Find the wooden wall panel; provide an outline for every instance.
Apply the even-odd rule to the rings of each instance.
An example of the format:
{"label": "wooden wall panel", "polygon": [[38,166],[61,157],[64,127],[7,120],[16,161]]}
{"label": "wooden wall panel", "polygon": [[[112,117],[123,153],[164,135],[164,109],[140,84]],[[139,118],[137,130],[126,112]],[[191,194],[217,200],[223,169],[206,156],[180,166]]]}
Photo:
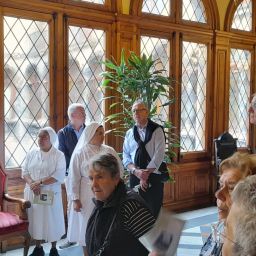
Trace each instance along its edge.
{"label": "wooden wall panel", "polygon": [[209,174],[206,170],[206,172],[196,173],[195,178],[194,176],[194,181],[195,187],[194,192],[195,196],[200,195],[208,195],[209,193]]}
{"label": "wooden wall panel", "polygon": [[213,185],[216,181],[212,173],[213,167],[210,161],[205,162],[197,163],[175,164],[172,168],[171,166],[173,176],[175,181],[174,183],[166,183],[164,190],[164,206],[169,209],[173,211],[185,211],[183,210],[198,208],[214,204],[214,196]]}
{"label": "wooden wall panel", "polygon": [[182,173],[182,175],[177,175],[177,181],[175,182],[176,190],[177,200],[182,200],[190,198],[192,198],[194,194],[194,173],[192,172],[188,172],[186,173]]}
{"label": "wooden wall panel", "polygon": [[[174,183],[170,184],[171,183],[165,183],[164,188],[164,196],[163,205],[168,205],[175,201],[175,185]],[[174,174],[174,178],[175,180],[175,176]]]}

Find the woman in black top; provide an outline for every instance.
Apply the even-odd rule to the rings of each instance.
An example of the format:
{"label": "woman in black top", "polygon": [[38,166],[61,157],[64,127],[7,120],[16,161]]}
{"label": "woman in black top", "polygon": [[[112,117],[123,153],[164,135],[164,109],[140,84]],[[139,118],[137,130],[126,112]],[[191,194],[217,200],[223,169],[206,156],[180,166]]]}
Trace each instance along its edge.
{"label": "woman in black top", "polygon": [[155,220],[142,198],[136,193],[132,191],[127,191],[124,183],[120,178],[120,172],[116,158],[109,154],[107,154],[98,156],[91,161],[89,172],[89,178],[91,181],[91,187],[95,197],[94,201],[95,205],[95,208],[88,222],[86,234],[86,243],[89,256],[101,255],[102,256],[145,256],[149,253],[145,247],[139,242],[139,238],[152,228]]}

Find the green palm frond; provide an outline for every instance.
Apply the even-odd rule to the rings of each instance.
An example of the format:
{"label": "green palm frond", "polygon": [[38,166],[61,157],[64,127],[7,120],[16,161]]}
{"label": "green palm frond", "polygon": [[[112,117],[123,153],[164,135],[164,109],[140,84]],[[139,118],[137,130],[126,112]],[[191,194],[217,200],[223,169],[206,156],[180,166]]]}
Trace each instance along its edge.
{"label": "green palm frond", "polygon": [[[125,51],[122,49],[120,61],[120,66],[114,59],[103,62],[108,70],[100,74],[104,79],[102,83],[102,86],[107,89],[113,91],[115,96],[111,96],[112,103],[109,107],[109,109],[116,108],[118,112],[107,116],[105,120],[110,123],[115,127],[110,131],[117,136],[123,137],[126,131],[135,124],[134,123],[131,112],[132,104],[136,99],[140,98],[148,105],[150,118],[163,125],[166,133],[167,143],[167,149],[166,156],[169,160],[176,156],[175,152],[173,150],[174,148],[179,147],[178,138],[174,131],[174,127],[171,122],[162,119],[160,115],[160,109],[176,102],[172,96],[173,92],[173,79],[166,76],[166,70],[162,68],[161,61],[160,59],[153,60],[152,56],[146,56],[144,53],[141,57],[132,52],[126,59]],[[159,104],[159,99],[161,96],[161,104]],[[160,66],[160,70],[156,68]]]}

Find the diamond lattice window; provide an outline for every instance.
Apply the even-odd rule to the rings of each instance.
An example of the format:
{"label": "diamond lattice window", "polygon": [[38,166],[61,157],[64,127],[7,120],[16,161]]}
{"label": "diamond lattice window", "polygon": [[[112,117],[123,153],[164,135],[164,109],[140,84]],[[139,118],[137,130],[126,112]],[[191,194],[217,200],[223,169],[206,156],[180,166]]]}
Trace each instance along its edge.
{"label": "diamond lattice window", "polygon": [[[156,71],[157,70],[165,69],[166,71],[163,72],[163,75],[169,77],[169,41],[166,39],[151,37],[146,36],[142,36],[141,39],[141,54],[145,54],[148,56],[152,55],[153,60],[158,60],[157,63],[158,64],[154,67]],[[158,115],[159,119],[163,121],[167,121],[169,118],[169,108],[168,106],[162,107],[160,106],[167,102],[167,98],[163,96],[160,96],[156,103],[159,108]]]}
{"label": "diamond lattice window", "polygon": [[182,9],[182,19],[196,22],[205,23],[206,23],[206,15],[205,8],[202,1],[200,0],[183,0]]}
{"label": "diamond lattice window", "polygon": [[196,151],[201,151],[205,149],[205,121],[206,109],[206,92],[207,46],[203,44],[194,43],[190,42],[183,42],[182,59],[182,71],[181,106],[181,132],[180,136],[181,142],[181,152]]}
{"label": "diamond lattice window", "polygon": [[155,14],[165,16],[169,16],[170,14],[170,9],[171,1],[169,0],[144,0],[143,3],[142,8],[142,12],[147,13]]}
{"label": "diamond lattice window", "polygon": [[49,31],[48,24],[45,22],[4,16],[4,105],[5,127],[5,161],[6,167],[17,167],[21,166],[25,158],[27,152],[36,145],[36,141],[38,130],[42,127],[48,125],[49,99]]}
{"label": "diamond lattice window", "polygon": [[84,104],[86,108],[87,120],[102,121],[104,116],[103,99],[104,92],[101,86],[102,78],[99,74],[104,71],[104,67],[102,64],[105,58],[105,32],[101,30],[73,26],[69,26],[69,102],[71,103],[78,102]]}
{"label": "diamond lattice window", "polygon": [[247,147],[248,123],[248,109],[249,105],[250,85],[250,78],[251,58],[251,54],[249,51],[240,49],[231,49],[230,72],[230,87],[229,110],[229,131],[234,137],[238,139],[238,147]]}
{"label": "diamond lattice window", "polygon": [[239,5],[234,15],[231,28],[236,29],[247,31],[251,31],[252,29],[252,1],[250,0],[243,0]]}

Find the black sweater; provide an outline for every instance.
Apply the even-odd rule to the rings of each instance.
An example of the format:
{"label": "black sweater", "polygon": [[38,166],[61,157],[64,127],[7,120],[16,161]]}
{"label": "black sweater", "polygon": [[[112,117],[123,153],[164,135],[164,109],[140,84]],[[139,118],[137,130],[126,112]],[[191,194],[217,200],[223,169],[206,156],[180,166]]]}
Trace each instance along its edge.
{"label": "black sweater", "polygon": [[123,182],[121,181],[114,192],[106,202],[95,201],[96,206],[88,222],[86,234],[86,244],[89,256],[95,256],[98,251],[102,246],[116,212],[117,214],[107,240],[108,241],[103,253],[100,255],[109,256],[145,256],[149,253],[143,245],[139,242],[138,238],[144,234],[150,229],[151,229],[155,221],[154,217],[153,217],[142,198],[136,193],[132,191],[127,191]]}

